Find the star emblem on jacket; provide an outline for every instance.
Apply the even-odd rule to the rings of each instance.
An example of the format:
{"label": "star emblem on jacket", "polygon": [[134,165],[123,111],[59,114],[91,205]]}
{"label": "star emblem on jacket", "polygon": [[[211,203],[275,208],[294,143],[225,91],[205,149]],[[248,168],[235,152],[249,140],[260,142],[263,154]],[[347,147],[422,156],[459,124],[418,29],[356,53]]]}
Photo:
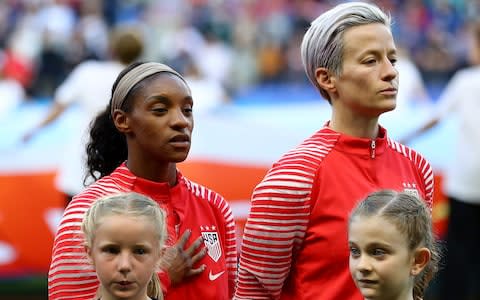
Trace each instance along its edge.
{"label": "star emblem on jacket", "polygon": [[418,198],[420,195],[417,189],[417,187],[415,183],[411,183],[403,182],[403,184],[404,192],[408,194],[412,195]]}

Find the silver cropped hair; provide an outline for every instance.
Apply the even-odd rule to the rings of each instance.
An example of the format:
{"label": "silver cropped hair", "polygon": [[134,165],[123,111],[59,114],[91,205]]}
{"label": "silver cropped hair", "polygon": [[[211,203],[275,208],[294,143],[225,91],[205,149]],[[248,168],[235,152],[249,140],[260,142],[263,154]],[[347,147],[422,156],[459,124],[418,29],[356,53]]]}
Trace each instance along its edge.
{"label": "silver cropped hair", "polygon": [[338,75],[341,74],[343,58],[343,45],[344,47],[343,35],[346,30],[352,27],[375,23],[383,24],[390,28],[392,18],[375,5],[363,2],[349,2],[340,4],[329,10],[323,13],[312,22],[310,27],[305,34],[301,46],[301,56],[305,71],[308,78],[320,92],[325,99],[330,100],[327,92],[321,88],[317,82],[315,74],[317,68],[323,67],[333,72]]}

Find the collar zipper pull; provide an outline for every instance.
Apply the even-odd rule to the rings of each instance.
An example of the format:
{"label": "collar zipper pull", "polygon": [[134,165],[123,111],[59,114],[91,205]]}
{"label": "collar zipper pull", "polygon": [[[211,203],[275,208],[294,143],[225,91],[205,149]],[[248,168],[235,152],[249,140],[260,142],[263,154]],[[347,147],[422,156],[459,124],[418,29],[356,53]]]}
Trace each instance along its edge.
{"label": "collar zipper pull", "polygon": [[371,157],[372,159],[375,158],[375,152],[376,144],[375,140],[372,140],[371,143]]}

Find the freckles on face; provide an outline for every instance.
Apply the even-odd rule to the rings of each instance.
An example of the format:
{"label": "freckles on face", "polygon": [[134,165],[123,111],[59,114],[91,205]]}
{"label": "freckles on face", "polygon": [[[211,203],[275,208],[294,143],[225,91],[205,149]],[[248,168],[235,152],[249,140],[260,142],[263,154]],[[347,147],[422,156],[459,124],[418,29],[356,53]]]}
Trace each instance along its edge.
{"label": "freckles on face", "polygon": [[395,108],[398,85],[398,73],[394,66],[397,59],[397,55],[395,46],[392,35],[388,27],[382,24],[374,24],[362,25],[350,28],[345,31],[343,38],[344,42],[343,61],[341,75],[336,77],[335,85],[337,92],[337,97],[341,103],[360,113],[377,116],[383,112],[391,110]]}

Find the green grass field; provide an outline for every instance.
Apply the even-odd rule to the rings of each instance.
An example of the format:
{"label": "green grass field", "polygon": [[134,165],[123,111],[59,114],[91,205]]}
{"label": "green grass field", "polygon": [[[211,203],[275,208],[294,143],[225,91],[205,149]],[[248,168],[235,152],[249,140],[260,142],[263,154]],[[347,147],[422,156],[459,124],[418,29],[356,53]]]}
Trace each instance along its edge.
{"label": "green grass field", "polygon": [[47,276],[34,276],[36,277],[14,278],[16,279],[6,278],[0,278],[0,295],[2,300],[43,300],[48,298],[47,287]]}

